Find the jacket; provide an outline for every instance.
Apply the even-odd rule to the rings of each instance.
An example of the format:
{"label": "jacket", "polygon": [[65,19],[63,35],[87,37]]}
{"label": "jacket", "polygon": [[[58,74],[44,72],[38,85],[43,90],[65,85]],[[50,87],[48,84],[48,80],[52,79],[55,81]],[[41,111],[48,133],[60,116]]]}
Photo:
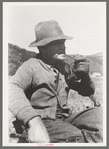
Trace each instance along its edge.
{"label": "jacket", "polygon": [[19,120],[25,124],[31,119],[37,116],[39,116],[43,119],[47,118],[51,119],[55,119],[56,117],[57,104],[59,103],[60,107],[63,109],[63,113],[61,113],[67,117],[68,117],[70,113],[70,109],[67,107],[68,93],[68,86],[65,81],[64,76],[55,69],[57,71],[57,75],[54,71],[54,69],[50,66],[44,63],[41,59],[31,58],[20,66],[15,75],[10,79],[9,86],[9,108],[14,115]]}

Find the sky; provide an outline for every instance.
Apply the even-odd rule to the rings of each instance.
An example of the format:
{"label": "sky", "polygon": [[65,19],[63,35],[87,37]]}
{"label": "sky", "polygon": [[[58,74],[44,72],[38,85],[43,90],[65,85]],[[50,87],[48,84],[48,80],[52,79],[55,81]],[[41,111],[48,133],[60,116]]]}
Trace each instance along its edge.
{"label": "sky", "polygon": [[8,44],[9,43],[19,46],[21,48],[23,48],[30,51],[34,51],[38,52],[37,48],[35,47],[29,47],[29,44],[35,40],[35,25],[42,21],[55,20],[59,23],[64,33],[65,34],[70,36],[74,38],[71,40],[67,40],[65,44],[66,46],[66,53],[69,54],[81,54],[86,55],[98,53],[103,51],[106,50],[106,2],[53,2],[20,2],[15,2],[17,3],[12,2],[6,3],[8,2],[4,3],[4,22],[7,29]]}

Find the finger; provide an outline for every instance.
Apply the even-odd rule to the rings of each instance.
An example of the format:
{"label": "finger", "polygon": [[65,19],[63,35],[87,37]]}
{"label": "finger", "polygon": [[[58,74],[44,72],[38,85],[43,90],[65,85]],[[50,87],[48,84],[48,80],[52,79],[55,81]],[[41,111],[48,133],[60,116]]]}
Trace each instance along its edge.
{"label": "finger", "polygon": [[76,59],[75,62],[75,64],[82,62],[89,62],[85,59]]}
{"label": "finger", "polygon": [[76,64],[74,67],[74,68],[78,67],[82,67],[80,66],[85,67],[89,67],[90,66],[89,63],[79,62],[81,63]]}

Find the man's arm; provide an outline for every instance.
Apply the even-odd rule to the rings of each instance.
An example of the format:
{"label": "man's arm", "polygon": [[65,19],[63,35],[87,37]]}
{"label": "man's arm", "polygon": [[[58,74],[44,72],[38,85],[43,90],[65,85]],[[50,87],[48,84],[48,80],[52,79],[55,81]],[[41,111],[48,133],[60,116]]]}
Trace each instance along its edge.
{"label": "man's arm", "polygon": [[66,63],[65,67],[66,69],[64,70],[67,70],[67,74],[66,81],[69,87],[70,88],[77,91],[80,94],[84,96],[91,96],[89,95],[94,94],[95,88],[94,82],[92,80],[89,74],[89,69],[90,65],[88,64],[90,64],[88,60],[84,57],[80,55],[77,55],[73,57],[70,56],[66,57]]}
{"label": "man's arm", "polygon": [[33,142],[36,143],[34,142],[39,143],[50,143],[50,140],[49,135],[46,128],[45,127],[43,122],[39,116],[38,116],[34,118],[29,121],[28,124],[29,125],[28,138],[29,142]]}
{"label": "man's arm", "polygon": [[29,142],[41,142],[39,143],[47,142],[45,143],[50,142],[49,136],[45,127],[41,119],[37,114],[35,110],[31,105],[28,99],[25,94],[25,91],[30,88],[33,82],[32,83],[34,76],[33,69],[31,66],[31,62],[30,60],[26,62],[17,70],[17,71],[15,75],[11,78],[9,86],[9,108],[10,110],[16,118],[20,120],[24,125],[27,124],[29,125],[28,138]]}
{"label": "man's arm", "polygon": [[29,88],[31,87],[33,76],[33,72],[32,68],[29,63],[29,61],[26,62],[20,67],[19,68],[14,76],[10,79],[9,84],[9,108],[12,113],[20,120],[25,124],[32,118],[36,116],[37,116],[37,114],[35,110],[34,110],[30,104],[30,103],[25,94],[25,91]]}
{"label": "man's arm", "polygon": [[89,75],[88,75],[79,81],[75,82],[71,80],[69,82],[69,87],[74,90],[78,92],[80,95],[85,96],[89,96],[90,98],[90,95],[94,95],[95,90],[95,86]]}

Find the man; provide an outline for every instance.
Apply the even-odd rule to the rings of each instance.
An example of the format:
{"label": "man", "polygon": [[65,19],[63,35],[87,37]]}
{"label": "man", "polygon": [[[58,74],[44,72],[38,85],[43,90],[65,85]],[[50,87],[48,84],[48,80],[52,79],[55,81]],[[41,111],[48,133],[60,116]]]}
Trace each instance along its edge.
{"label": "man", "polygon": [[[35,30],[36,36],[36,40],[29,45],[32,47],[36,47],[39,49],[39,53],[36,57],[29,60],[23,63],[23,64],[17,71],[10,81],[9,109],[21,124],[27,128],[28,128],[28,142],[53,142],[51,143],[59,142],[102,142],[102,120],[101,115],[102,113],[101,108],[92,108],[84,111],[80,113],[74,113],[67,107],[68,95],[69,89],[74,87],[69,86],[69,82],[67,85],[65,78],[65,71],[63,66],[63,73],[58,69],[57,64],[63,63],[65,59],[65,40],[69,40],[73,38],[65,35],[57,22],[52,20],[53,21],[47,21],[41,22],[35,26]],[[92,93],[94,92],[93,88],[89,87]]]}

